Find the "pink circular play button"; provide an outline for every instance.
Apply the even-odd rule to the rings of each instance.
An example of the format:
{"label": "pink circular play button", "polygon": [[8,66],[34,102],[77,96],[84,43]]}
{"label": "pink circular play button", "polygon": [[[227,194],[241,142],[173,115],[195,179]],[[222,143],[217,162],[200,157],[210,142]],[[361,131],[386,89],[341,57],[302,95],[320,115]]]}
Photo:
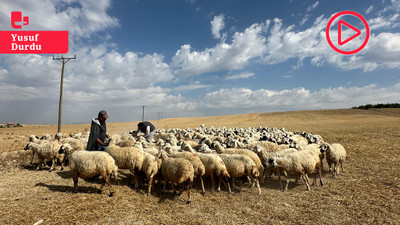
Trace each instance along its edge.
{"label": "pink circular play button", "polygon": [[[362,17],[359,13],[352,11],[343,11],[334,15],[329,21],[326,28],[326,38],[330,46],[336,51],[342,54],[351,55],[349,54],[354,54],[360,51],[365,47],[368,42],[370,34],[370,32],[368,24],[364,17]],[[338,18],[344,15],[352,15],[356,17],[361,20],[365,27],[365,32],[366,32],[364,40],[360,46],[352,50],[343,50],[338,47],[335,45],[333,43],[330,36],[330,29],[332,25],[333,22]],[[338,30],[337,34],[338,46],[345,46],[345,45],[361,35],[362,33],[361,29],[360,29],[345,21],[341,19],[339,19],[338,24]],[[352,36],[345,38],[342,31],[343,27],[344,28],[350,29],[354,34]]]}

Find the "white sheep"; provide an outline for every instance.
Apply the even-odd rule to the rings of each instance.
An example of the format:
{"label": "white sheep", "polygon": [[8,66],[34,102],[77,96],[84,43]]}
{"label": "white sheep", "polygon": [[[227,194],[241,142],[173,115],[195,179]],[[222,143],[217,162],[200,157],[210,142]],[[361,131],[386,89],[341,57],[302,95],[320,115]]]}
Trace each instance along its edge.
{"label": "white sheep", "polygon": [[246,149],[242,149],[230,148],[225,149],[220,143],[217,142],[213,144],[218,154],[240,154],[249,156],[252,159],[256,166],[259,172],[259,176],[262,178],[263,177],[264,169],[264,168],[260,159],[258,155],[250,150]]}
{"label": "white sheep", "polygon": [[109,146],[107,148],[107,153],[110,154],[115,161],[116,165],[121,169],[129,169],[130,171],[133,175],[135,183],[135,188],[138,189],[138,185],[139,185],[137,173],[142,169],[142,166],[144,158],[144,152],[137,148],[133,147],[121,147],[117,146],[114,142],[111,142]]}
{"label": "white sheep", "polygon": [[[193,153],[199,156],[199,157],[205,167],[205,175],[210,176],[212,184],[212,190],[216,189],[215,188],[214,177],[215,176],[219,178],[219,183],[221,182],[224,177],[229,178],[230,178],[230,175],[223,160],[216,154],[215,154]],[[220,191],[220,187],[219,185],[217,191]]]}
{"label": "white sheep", "polygon": [[114,194],[113,193],[110,181],[110,177],[113,175],[116,180],[118,173],[118,168],[116,165],[114,160],[108,153],[100,151],[75,151],[69,156],[70,164],[70,169],[72,173],[72,177],[74,182],[74,193],[77,193],[78,178],[89,178],[93,177],[97,175],[101,175],[104,181],[101,186],[99,193],[101,193],[105,184],[109,185],[110,197]]}
{"label": "white sheep", "polygon": [[[343,164],[346,159],[347,155],[346,151],[342,145],[337,143],[332,144],[328,144],[326,142],[322,144],[322,148],[327,151],[326,152],[326,159],[329,169],[336,178],[339,173],[339,163],[343,172],[344,171],[343,166]],[[334,164],[334,168],[332,171],[332,164]]]}
{"label": "white sheep", "polygon": [[[295,152],[288,154],[282,157],[273,157],[269,159],[268,164],[275,168],[282,170],[286,178],[286,185],[283,191],[285,191],[288,189],[289,179],[289,174],[300,175],[306,184],[308,190],[310,190],[308,175],[313,173],[317,170],[318,174],[319,172],[321,186],[323,185],[321,177],[321,172],[320,168],[321,162],[319,155],[313,148],[306,150]],[[280,172],[278,172],[278,180],[280,181],[281,187],[283,187],[281,181],[280,176]],[[314,185],[316,182],[316,175],[314,178]]]}
{"label": "white sheep", "polygon": [[170,182],[174,191],[174,194],[176,194],[175,185],[184,185],[188,192],[188,198],[186,203],[189,204],[191,201],[191,188],[193,183],[194,175],[194,169],[192,164],[187,160],[183,158],[173,158],[168,156],[168,153],[162,150],[159,154],[159,156],[162,160],[161,168],[161,172],[164,179],[164,183],[163,192],[165,191],[166,186],[168,182]]}
{"label": "white sheep", "polygon": [[265,178],[268,173],[268,172],[273,173],[273,172],[277,173],[280,172],[271,167],[268,167],[268,160],[273,157],[285,156],[286,155],[293,152],[297,152],[299,150],[292,148],[290,148],[278,151],[268,152],[264,150],[261,146],[257,145],[253,150],[259,157],[261,161],[264,166],[263,176],[261,179],[262,182],[266,181],[265,180]]}
{"label": "white sheep", "polygon": [[[219,156],[223,161],[231,177],[231,183],[233,188],[233,178],[241,177],[246,176],[250,177],[256,184],[258,189],[258,193],[260,196],[261,192],[260,185],[259,186],[258,178],[260,175],[259,171],[256,165],[250,157],[246,155],[238,154],[219,154]],[[231,193],[231,191],[229,186],[228,184],[229,193]]]}
{"label": "white sheep", "polygon": [[144,157],[142,165],[141,171],[145,173],[147,177],[148,183],[148,190],[147,195],[150,195],[154,177],[158,172],[160,168],[161,164],[160,160],[153,155],[148,153],[144,153]]}
{"label": "white sheep", "polygon": [[[36,170],[39,170],[41,165],[46,162],[51,160],[52,164],[49,170],[49,172],[53,171],[55,163],[55,160],[58,159],[62,161],[63,159],[60,157],[59,150],[62,144],[60,142],[56,141],[43,141],[38,144],[39,143],[30,142],[24,149],[26,150],[31,149],[34,155],[36,153],[39,159],[39,162],[37,166]],[[63,165],[61,162],[61,170],[63,170]]]}
{"label": "white sheep", "polygon": [[198,177],[200,181],[202,189],[202,193],[204,196],[205,192],[204,183],[202,177],[204,176],[205,172],[205,167],[200,158],[195,154],[188,152],[181,152],[175,151],[169,148],[168,147],[168,143],[165,149],[165,150],[171,157],[178,158],[182,158],[186,159],[193,165],[194,171],[194,178],[196,178]]}

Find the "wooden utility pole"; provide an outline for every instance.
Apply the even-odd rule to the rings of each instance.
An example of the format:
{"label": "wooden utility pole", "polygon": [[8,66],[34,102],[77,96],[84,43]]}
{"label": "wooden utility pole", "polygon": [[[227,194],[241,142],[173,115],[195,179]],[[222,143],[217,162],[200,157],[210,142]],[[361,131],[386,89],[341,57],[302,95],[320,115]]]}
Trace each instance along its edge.
{"label": "wooden utility pole", "polygon": [[145,105],[142,105],[142,121],[144,121],[145,109]]}
{"label": "wooden utility pole", "polygon": [[58,60],[62,62],[61,80],[60,89],[60,98],[59,103],[58,120],[58,129],[57,133],[60,133],[61,131],[61,125],[62,107],[62,103],[63,87],[64,69],[65,65],[68,61],[72,59],[76,59],[76,55],[75,54],[73,58],[66,58],[63,56],[60,57],[62,58],[55,58],[53,55],[53,60]]}

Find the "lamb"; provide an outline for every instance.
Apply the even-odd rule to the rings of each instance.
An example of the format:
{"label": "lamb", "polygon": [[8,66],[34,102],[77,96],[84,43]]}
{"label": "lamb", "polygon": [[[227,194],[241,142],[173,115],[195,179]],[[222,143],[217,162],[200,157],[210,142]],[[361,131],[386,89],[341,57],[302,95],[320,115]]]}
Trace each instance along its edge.
{"label": "lamb", "polygon": [[202,191],[203,196],[205,193],[204,183],[202,177],[204,176],[205,172],[205,167],[200,158],[195,154],[188,152],[181,152],[175,151],[169,148],[167,148],[169,146],[166,146],[165,152],[166,151],[171,157],[178,158],[182,158],[186,159],[193,165],[194,171],[194,178],[199,177],[201,183]]}
{"label": "lamb", "polygon": [[[32,149],[34,155],[35,152],[38,156],[39,160],[36,170],[39,170],[41,165],[45,162],[52,160],[52,164],[49,170],[49,172],[53,171],[55,163],[55,159],[58,159],[62,161],[62,159],[59,154],[58,151],[60,148],[62,144],[56,141],[50,141],[52,142],[46,141],[44,141],[39,144],[37,143],[31,142],[23,149],[25,150]],[[61,164],[61,170],[63,170],[63,164]]]}
{"label": "lamb", "polygon": [[[309,180],[307,175],[313,173],[317,170],[319,172],[320,182],[322,186],[323,184],[321,179],[320,166],[321,161],[318,154],[316,153],[315,149],[309,149],[301,151],[294,152],[282,157],[273,157],[269,159],[267,167],[270,165],[275,168],[278,168],[278,170],[282,170],[286,178],[286,185],[283,191],[285,191],[288,189],[289,179],[289,174],[301,175],[301,176],[306,184],[308,190],[310,190]],[[278,172],[278,178],[282,188],[282,184],[280,178],[280,172]],[[316,182],[316,175],[314,178],[314,185]]]}
{"label": "lamb", "polygon": [[[258,190],[258,194],[261,195],[261,191],[259,183],[257,178],[258,178],[260,174],[258,169],[256,165],[250,157],[246,155],[236,154],[219,154],[219,156],[223,161],[224,162],[229,173],[231,177],[231,183],[233,188],[233,178],[236,177],[248,176],[252,178],[253,182],[255,182],[257,186]],[[228,184],[229,193],[231,193],[231,191],[229,186]]]}
{"label": "lamb", "polygon": [[[343,165],[343,164],[346,159],[346,155],[347,157],[346,151],[342,145],[337,143],[332,144],[328,144],[326,142],[322,144],[322,149],[326,150],[326,159],[329,169],[336,178],[339,173],[339,163],[341,166],[342,172],[344,172]],[[334,164],[334,168],[332,172],[332,164]]]}
{"label": "lamb", "polygon": [[194,175],[194,169],[192,164],[187,160],[183,158],[173,158],[168,156],[168,153],[162,150],[159,154],[159,156],[162,160],[161,168],[161,172],[164,179],[164,183],[163,192],[165,191],[166,186],[168,182],[171,182],[172,187],[176,195],[175,184],[180,185],[186,183],[185,187],[188,191],[188,198],[186,202],[188,205],[191,201],[191,187],[193,183]]}
{"label": "lamb", "polygon": [[[218,177],[219,177],[219,183],[225,177],[230,178],[230,175],[223,160],[216,154],[215,154],[193,153],[198,156],[205,167],[205,175],[210,176],[212,184],[212,190],[215,190],[214,175]],[[220,191],[220,187],[219,185],[217,191]]]}
{"label": "lamb", "polygon": [[84,178],[89,178],[93,177],[97,175],[101,175],[104,181],[101,186],[99,193],[101,193],[104,186],[106,183],[109,187],[110,197],[113,196],[113,193],[110,181],[112,174],[115,180],[118,174],[118,168],[115,163],[115,161],[108,153],[100,151],[75,151],[69,156],[70,162],[70,169],[72,173],[72,177],[74,182],[74,193],[77,193],[78,189],[77,186],[79,177]]}
{"label": "lamb", "polygon": [[133,147],[122,147],[116,146],[114,142],[111,142],[109,146],[107,148],[107,153],[114,159],[117,166],[121,169],[129,169],[132,174],[133,174],[135,183],[135,188],[138,189],[138,178],[136,173],[142,169],[143,162],[144,158],[144,152],[137,148]]}

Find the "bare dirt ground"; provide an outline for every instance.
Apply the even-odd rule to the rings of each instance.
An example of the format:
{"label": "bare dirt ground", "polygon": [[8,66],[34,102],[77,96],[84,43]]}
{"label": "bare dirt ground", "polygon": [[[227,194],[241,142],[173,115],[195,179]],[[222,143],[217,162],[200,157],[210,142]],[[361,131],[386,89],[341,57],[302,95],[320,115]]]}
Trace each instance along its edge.
{"label": "bare dirt ground", "polygon": [[[97,194],[99,183],[94,180],[90,181],[79,180],[79,194],[72,194],[73,181],[69,176],[69,169],[49,173],[46,169],[37,172],[29,164],[31,153],[23,151],[30,134],[42,135],[46,133],[55,134],[57,126],[26,125],[22,128],[14,128],[0,129],[0,224],[32,224],[40,220],[47,224],[400,224],[400,109],[381,109],[377,110],[340,110],[304,111],[239,115],[219,117],[166,119],[158,121],[153,121],[157,128],[178,128],[197,127],[203,124],[207,126],[245,127],[252,126],[284,127],[290,131],[305,131],[320,135],[329,143],[341,143],[348,151],[348,158],[344,166],[345,172],[335,179],[329,174],[324,174],[325,187],[315,186],[308,192],[303,182],[297,185],[291,182],[288,192],[279,191],[279,183],[276,178],[270,179],[263,185],[261,196],[257,195],[257,189],[248,187],[236,188],[229,196],[224,185],[221,192],[212,192],[208,188],[205,197],[200,194],[199,185],[195,186],[191,204],[185,204],[187,193],[175,198],[170,190],[165,194],[161,194],[160,187],[156,185],[151,196],[145,197],[145,185],[138,193],[128,185],[129,172],[121,170],[114,184],[115,196],[109,198],[107,193]],[[108,133],[114,133],[128,131],[136,128],[136,123],[108,123]],[[89,124],[63,126],[63,133],[80,132],[89,129]],[[210,182],[206,181],[206,187],[210,187]]]}

